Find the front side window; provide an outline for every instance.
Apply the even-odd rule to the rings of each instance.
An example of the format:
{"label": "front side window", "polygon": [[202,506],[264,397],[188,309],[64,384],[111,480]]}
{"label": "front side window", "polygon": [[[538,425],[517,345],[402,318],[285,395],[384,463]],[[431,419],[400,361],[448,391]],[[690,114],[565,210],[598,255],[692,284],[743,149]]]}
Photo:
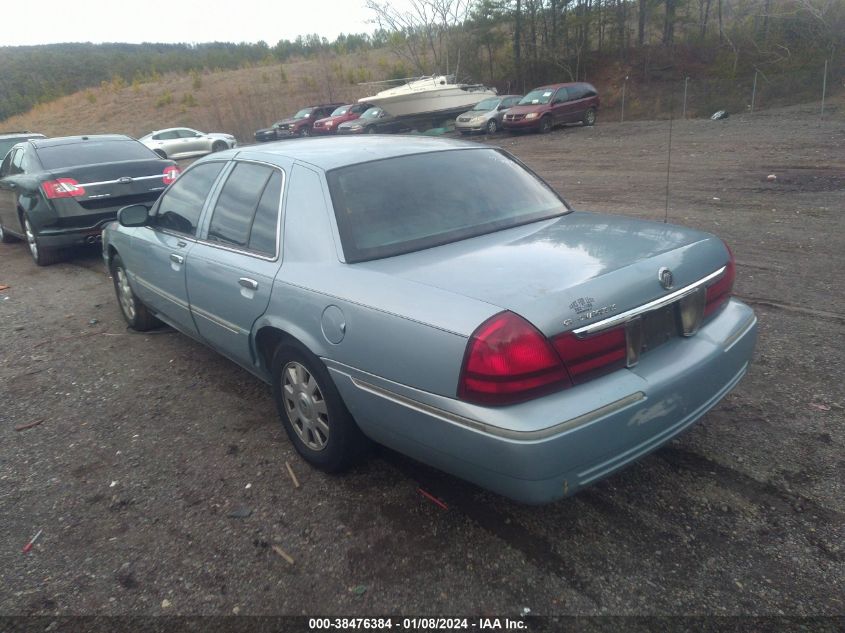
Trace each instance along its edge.
{"label": "front side window", "polygon": [[269,178],[274,170],[267,166],[244,162],[237,164],[228,177],[219,196],[212,215],[207,237],[208,240],[242,248],[247,247],[253,222],[259,202]]}
{"label": "front side window", "polygon": [[496,98],[489,98],[491,99],[486,99],[476,105],[472,110],[487,112],[496,109],[500,103],[500,99]]}
{"label": "front side window", "polygon": [[195,138],[201,135],[197,131],[189,129],[181,129],[177,131],[180,138]]}
{"label": "front side window", "polygon": [[540,89],[532,90],[520,100],[519,105],[529,105],[548,104],[551,100],[554,94],[554,90],[550,88],[542,88]]}
{"label": "front side window", "polygon": [[569,210],[560,197],[546,184],[505,153],[495,149],[481,148],[410,155],[357,164],[332,170],[326,174],[346,261],[350,263],[398,255],[465,239],[564,214]]}
{"label": "front side window", "polygon": [[0,165],[0,177],[4,177],[10,175],[12,152],[8,152]]}
{"label": "front side window", "polygon": [[214,183],[224,164],[221,160],[197,165],[180,176],[176,182],[164,193],[160,201],[156,214],[151,218],[150,225],[159,228],[189,235],[195,235],[198,222],[204,203]]}
{"label": "front side window", "polygon": [[568,94],[567,89],[562,87],[557,92],[555,98],[555,103],[561,103],[565,102],[570,98]]}
{"label": "front side window", "polygon": [[308,118],[312,112],[312,108],[307,108],[299,111],[295,114],[293,118],[297,120],[301,119]]}

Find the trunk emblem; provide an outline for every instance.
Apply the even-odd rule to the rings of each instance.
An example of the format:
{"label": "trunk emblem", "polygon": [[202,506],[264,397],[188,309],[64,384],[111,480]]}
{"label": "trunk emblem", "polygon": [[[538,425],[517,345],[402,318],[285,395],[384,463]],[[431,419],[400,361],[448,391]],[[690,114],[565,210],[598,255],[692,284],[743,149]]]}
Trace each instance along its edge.
{"label": "trunk emblem", "polygon": [[129,177],[120,177],[118,180],[119,183],[124,184],[128,184],[133,182],[133,179]]}
{"label": "trunk emblem", "polygon": [[661,267],[658,271],[658,279],[661,285],[664,289],[668,290],[672,288],[674,284],[674,279],[672,271],[666,267]]}

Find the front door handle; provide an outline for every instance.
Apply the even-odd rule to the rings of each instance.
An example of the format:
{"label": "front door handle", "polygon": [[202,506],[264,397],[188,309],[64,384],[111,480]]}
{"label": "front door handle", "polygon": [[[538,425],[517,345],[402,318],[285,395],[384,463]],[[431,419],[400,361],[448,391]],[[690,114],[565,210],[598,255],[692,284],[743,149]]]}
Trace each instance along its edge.
{"label": "front door handle", "polygon": [[182,264],[184,261],[184,257],[180,255],[171,252],[170,257],[171,261],[172,261],[178,264]]}
{"label": "front door handle", "polygon": [[239,284],[245,288],[252,290],[258,290],[258,282],[252,279],[248,278],[239,278]]}

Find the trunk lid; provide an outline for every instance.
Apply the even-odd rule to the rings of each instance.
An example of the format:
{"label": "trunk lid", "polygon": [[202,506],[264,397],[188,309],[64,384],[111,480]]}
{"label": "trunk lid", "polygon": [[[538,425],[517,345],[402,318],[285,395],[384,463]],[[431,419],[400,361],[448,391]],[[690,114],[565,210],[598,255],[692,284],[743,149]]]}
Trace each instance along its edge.
{"label": "trunk lid", "polygon": [[[729,256],[721,240],[704,232],[677,226],[602,214],[574,212],[565,216],[395,257],[354,265],[477,299],[517,313],[530,321],[548,337],[574,329],[642,305],[698,280],[725,265]],[[657,272],[662,266],[672,270],[674,282],[670,290],[662,288]]]}
{"label": "trunk lid", "polygon": [[110,163],[76,166],[50,170],[47,179],[72,178],[84,188],[86,194],[74,198],[75,202],[86,209],[92,210],[122,206],[149,199],[154,200],[166,186],[163,179],[166,167],[177,165],[174,161],[158,159],[140,159]]}

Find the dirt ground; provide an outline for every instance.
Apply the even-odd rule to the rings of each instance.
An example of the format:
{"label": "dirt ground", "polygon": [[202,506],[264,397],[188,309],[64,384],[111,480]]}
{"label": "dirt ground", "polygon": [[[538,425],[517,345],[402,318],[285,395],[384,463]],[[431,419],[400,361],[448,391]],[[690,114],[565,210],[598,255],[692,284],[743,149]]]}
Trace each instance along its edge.
{"label": "dirt ground", "polygon": [[[845,412],[845,117],[840,110],[820,127],[810,106],[721,120],[674,121],[668,221],[711,231],[727,239],[738,259],[737,294],[752,304],[760,320],[760,342],[750,373],[735,390],[684,437],[579,495],[545,507],[521,506],[384,449],[364,466],[340,476],[323,475],[301,461],[282,432],[268,387],[212,351],[168,329],[140,335],[126,330],[97,252],[80,250],[66,263],[38,269],[22,244],[0,245],[0,249],[0,326],[0,614],[306,614],[496,614],[518,616],[526,607],[534,614],[845,615]],[[662,220],[665,208],[668,121],[617,123],[602,121],[594,128],[571,127],[545,136],[497,137],[490,141],[513,152],[557,187],[577,207]],[[417,493],[419,486],[445,501],[446,511]],[[29,555],[20,550],[38,529],[44,531]],[[291,464],[302,487],[295,488],[284,466]],[[275,545],[292,557],[292,565],[272,549]]]}

